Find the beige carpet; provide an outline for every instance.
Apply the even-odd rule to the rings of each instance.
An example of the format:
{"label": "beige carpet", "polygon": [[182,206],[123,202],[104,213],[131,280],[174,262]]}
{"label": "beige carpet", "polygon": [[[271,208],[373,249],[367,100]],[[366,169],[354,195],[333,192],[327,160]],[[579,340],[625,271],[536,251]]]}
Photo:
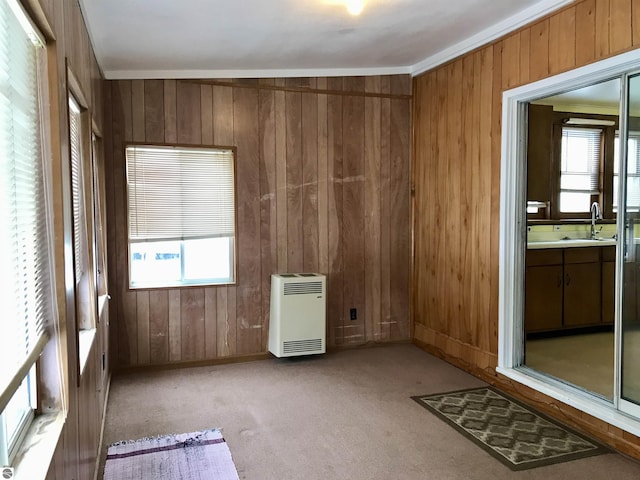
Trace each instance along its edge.
{"label": "beige carpet", "polygon": [[411,396],[450,391],[485,385],[481,381],[429,355],[412,345],[391,345],[382,347],[343,351],[309,359],[277,360],[127,375],[113,378],[105,428],[105,443],[154,435],[221,427],[242,480],[289,480],[432,479],[436,480],[471,479],[529,479],[552,480],[615,478],[619,480],[640,478],[640,464],[616,454],[608,454],[521,472],[513,472],[438,418],[412,400]]}

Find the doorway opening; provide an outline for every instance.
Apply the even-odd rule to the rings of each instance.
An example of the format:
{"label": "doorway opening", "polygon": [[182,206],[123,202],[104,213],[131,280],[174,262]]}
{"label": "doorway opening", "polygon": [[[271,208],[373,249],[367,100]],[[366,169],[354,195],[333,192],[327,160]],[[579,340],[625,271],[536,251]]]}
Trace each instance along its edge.
{"label": "doorway opening", "polygon": [[[640,60],[635,52],[625,54],[505,92],[503,96],[503,120],[501,186],[499,373],[632,433],[640,435],[640,395],[636,395],[631,381],[635,348],[640,358],[640,336],[634,341],[637,328],[635,279],[630,285],[628,272],[635,271],[635,238],[640,238],[640,229],[635,226],[640,204],[634,208],[636,185],[640,201],[640,167],[636,178],[635,158],[626,162],[619,160],[633,157],[634,108],[633,82],[638,78],[638,101],[640,107],[640,77],[631,74],[640,68]],[[603,97],[605,90],[610,105],[585,105],[586,96]],[[537,165],[536,156],[548,160]]]}

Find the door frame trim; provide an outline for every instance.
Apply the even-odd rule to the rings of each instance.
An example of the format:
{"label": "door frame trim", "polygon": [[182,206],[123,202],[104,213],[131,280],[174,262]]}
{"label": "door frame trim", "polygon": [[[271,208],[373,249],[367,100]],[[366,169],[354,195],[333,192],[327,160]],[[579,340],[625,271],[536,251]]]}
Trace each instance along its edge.
{"label": "door frame trim", "polygon": [[[608,402],[592,394],[550,378],[523,366],[524,324],[524,253],[526,249],[526,225],[525,198],[526,172],[526,123],[527,104],[531,101],[615,78],[620,78],[625,73],[640,69],[640,57],[637,49],[589,65],[543,79],[536,82],[503,92],[502,105],[502,128],[500,193],[499,296],[498,358],[497,372],[509,378],[635,435],[640,435],[640,417],[634,418],[617,409],[618,402]],[[621,298],[616,287],[616,299]]]}

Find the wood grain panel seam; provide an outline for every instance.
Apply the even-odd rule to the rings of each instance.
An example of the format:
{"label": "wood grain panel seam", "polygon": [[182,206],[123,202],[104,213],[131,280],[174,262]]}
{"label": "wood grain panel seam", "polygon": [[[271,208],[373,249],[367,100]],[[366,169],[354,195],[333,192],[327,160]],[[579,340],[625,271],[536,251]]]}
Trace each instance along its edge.
{"label": "wood grain panel seam", "polygon": [[292,93],[308,93],[334,95],[349,97],[355,96],[358,97],[384,98],[399,99],[412,99],[413,95],[403,94],[380,93],[359,91],[323,90],[316,88],[312,88],[289,86],[282,86],[262,84],[248,84],[211,80],[196,80],[186,79],[181,81],[186,83],[190,83],[238,88],[265,90],[280,91]]}

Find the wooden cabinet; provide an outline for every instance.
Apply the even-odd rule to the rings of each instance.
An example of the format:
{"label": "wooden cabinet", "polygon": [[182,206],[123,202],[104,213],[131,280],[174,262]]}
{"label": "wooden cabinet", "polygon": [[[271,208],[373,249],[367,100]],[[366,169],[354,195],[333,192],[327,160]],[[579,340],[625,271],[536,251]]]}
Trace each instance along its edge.
{"label": "wooden cabinet", "polygon": [[525,332],[552,330],[562,328],[563,310],[563,257],[561,249],[553,249],[549,250],[531,250],[527,252],[526,264],[525,293]]}
{"label": "wooden cabinet", "polygon": [[616,248],[613,246],[602,247],[602,315],[601,322],[604,324],[613,324],[615,317],[615,264]]}
{"label": "wooden cabinet", "polygon": [[602,315],[601,304],[602,278],[601,274],[600,247],[588,247],[586,248],[569,248],[564,250],[564,270],[563,327],[574,327],[600,324]]}
{"label": "wooden cabinet", "polygon": [[529,104],[527,156],[527,200],[546,202],[550,201],[551,161],[553,130],[553,106]]}
{"label": "wooden cabinet", "polygon": [[[613,323],[615,252],[615,247],[582,247],[578,248],[527,250],[525,288],[525,332],[537,332],[600,325],[604,323]],[[613,262],[609,260],[613,254]]]}

